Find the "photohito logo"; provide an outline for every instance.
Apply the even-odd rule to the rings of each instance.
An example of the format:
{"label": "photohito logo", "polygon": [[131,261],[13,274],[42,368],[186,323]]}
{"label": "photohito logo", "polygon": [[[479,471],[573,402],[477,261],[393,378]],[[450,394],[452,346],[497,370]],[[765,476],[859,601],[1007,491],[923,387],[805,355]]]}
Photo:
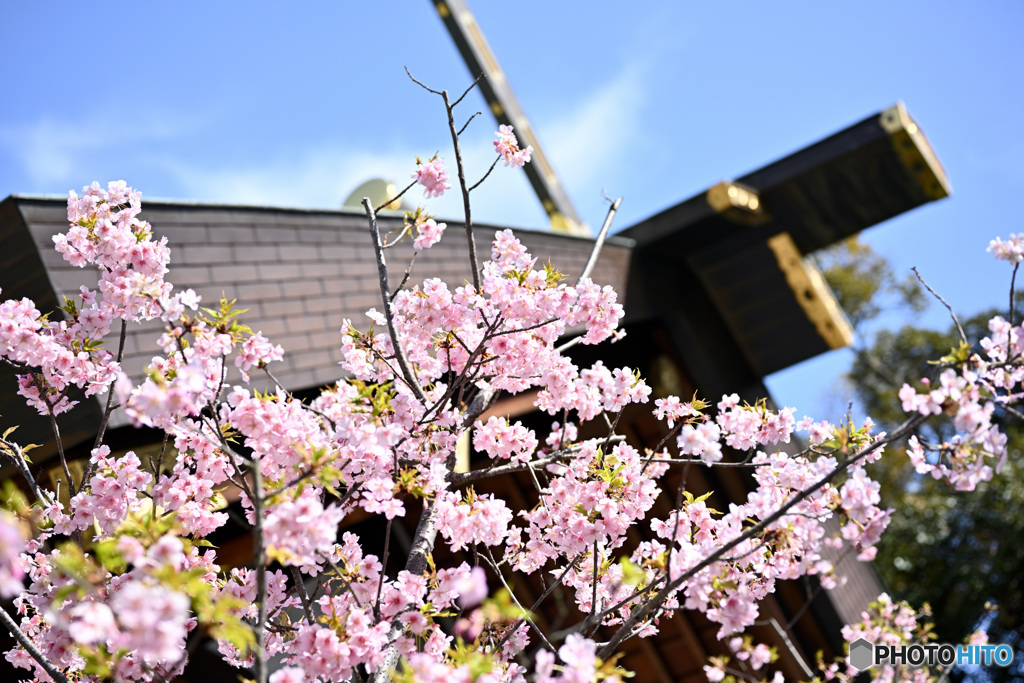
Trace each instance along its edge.
{"label": "photohito logo", "polygon": [[881,664],[904,665],[912,667],[933,666],[997,666],[1006,667],[1013,662],[1014,654],[1012,647],[1005,644],[962,645],[940,644],[917,644],[893,646],[873,644],[862,638],[850,643],[848,661],[851,666],[861,671]]}

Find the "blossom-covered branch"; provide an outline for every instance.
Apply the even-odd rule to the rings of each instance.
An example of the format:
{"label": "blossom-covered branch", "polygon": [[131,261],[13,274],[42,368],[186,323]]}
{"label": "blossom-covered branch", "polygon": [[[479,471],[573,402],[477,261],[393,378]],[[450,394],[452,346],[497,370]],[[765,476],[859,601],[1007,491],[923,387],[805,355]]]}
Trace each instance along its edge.
{"label": "blossom-covered branch", "polygon": [[[161,681],[183,672],[187,639],[210,635],[227,662],[271,683],[365,680],[583,681],[620,679],[615,653],[626,637],[655,635],[661,617],[679,609],[698,610],[718,626],[738,662],[708,663],[708,678],[739,672],[748,677],[770,665],[772,654],[737,635],[758,620],[760,603],[783,580],[815,575],[828,588],[841,581],[825,552],[846,542],[866,562],[895,511],[880,508],[879,484],[866,467],[928,419],[950,419],[957,434],[941,444],[910,438],[910,457],[919,470],[965,491],[994,476],[1007,456],[1004,437],[990,419],[996,410],[1013,408],[1022,395],[1024,328],[997,317],[979,350],[964,346],[941,360],[941,372],[899,392],[908,420],[891,434],[876,434],[872,422],[830,424],[727,395],[716,402],[667,396],[649,403],[653,390],[634,367],[580,366],[564,353],[569,330],[580,331],[574,343],[593,345],[615,338],[623,311],[614,290],[590,279],[599,246],[575,283],[537,260],[509,230],[496,233],[487,260],[477,263],[462,156],[449,98],[444,99],[466,211],[473,281],[455,286],[435,277],[391,291],[384,248],[409,236],[416,250],[429,249],[444,237],[444,227],[419,208],[386,246],[369,199],[365,203],[384,311],[368,310],[366,324],[345,320],[339,335],[346,377],[305,404],[278,383],[268,392],[255,391],[248,373],[282,359],[282,348],[247,326],[232,299],[201,307],[198,295],[164,281],[171,250],[139,216],[142,196],[122,182],[90,186],[68,198],[69,231],[55,238],[57,249],[71,265],[96,269],[97,289],[84,288],[52,318],[27,300],[0,302],[0,357],[20,369],[18,392],[47,419],[73,409],[72,389],[109,397],[104,415],[119,407],[132,422],[163,431],[167,462],[144,464],[135,452],[115,454],[101,436],[89,456],[88,475],[64,502],[35,483],[22,447],[3,436],[3,454],[16,462],[36,500],[0,517],[0,592],[15,599],[19,619],[7,625],[21,643],[6,656],[39,679]],[[671,466],[749,467],[752,489],[721,513],[677,483],[678,501],[653,515]],[[122,350],[125,327],[158,318],[166,328],[144,377],[129,379],[103,344],[116,322]],[[403,563],[369,553],[367,540],[341,528],[358,517],[380,516],[397,537],[404,517],[419,514]],[[228,495],[253,536],[251,566],[227,569],[208,539],[228,522]],[[497,397],[529,393],[554,421],[547,433],[488,411]],[[645,450],[616,432],[626,409],[648,410],[663,428],[657,448]],[[476,491],[478,481],[528,473],[537,494],[533,507],[514,504],[497,490]],[[534,617],[557,593],[575,607],[577,621],[536,639],[542,622]],[[412,172],[428,200],[450,188],[437,155]],[[509,127],[499,129],[494,149],[510,168],[530,161]],[[537,600],[515,593],[515,574],[551,576]],[[1024,250],[1016,237],[992,243],[996,255],[1016,263]],[[458,452],[471,446],[476,455],[468,472],[458,466]],[[602,228],[602,239],[619,204],[615,201]],[[810,445],[803,450],[787,447],[797,437]],[[839,520],[839,535],[826,530],[828,520]]]}

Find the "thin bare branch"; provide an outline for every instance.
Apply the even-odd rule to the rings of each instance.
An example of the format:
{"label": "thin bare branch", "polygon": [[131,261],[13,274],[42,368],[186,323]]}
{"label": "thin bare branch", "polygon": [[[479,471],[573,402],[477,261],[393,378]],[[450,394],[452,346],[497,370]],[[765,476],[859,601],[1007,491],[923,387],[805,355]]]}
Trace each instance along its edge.
{"label": "thin bare branch", "polygon": [[1009,412],[1013,415],[1019,419],[1024,420],[1024,413],[1011,406],[1007,404],[1001,404],[1000,407],[1005,410]]}
{"label": "thin bare branch", "polygon": [[494,169],[502,157],[501,156],[497,156],[490,166],[485,174],[473,185],[467,190],[471,192],[484,182]]}
{"label": "thin bare branch", "polygon": [[481,72],[476,78],[471,85],[467,87],[465,91],[459,96],[451,106],[453,108],[459,104],[476,86],[484,77],[485,79],[485,73]]}
{"label": "thin bare branch", "polygon": [[[458,133],[459,137],[465,130],[471,122],[475,117],[482,114],[483,112],[477,111],[467,119],[466,123],[459,129]],[[458,105],[458,102],[454,103]]]}
{"label": "thin bare branch", "polygon": [[292,578],[296,585],[296,591],[299,597],[307,623],[311,625],[315,623],[310,604],[310,600],[305,587],[299,568],[295,566],[289,567]]}
{"label": "thin bare branch", "polygon": [[267,600],[266,559],[263,528],[263,482],[259,464],[257,461],[252,468],[253,494],[252,498],[254,523],[252,531],[253,541],[253,560],[256,571],[256,599],[258,606],[257,619],[253,629],[255,638],[254,651],[254,674],[256,683],[266,683],[268,675],[265,646],[265,627],[267,619]]}
{"label": "thin bare branch", "polygon": [[428,401],[410,367],[400,340],[395,329],[393,313],[391,307],[387,268],[380,237],[376,215],[369,198],[363,198],[362,202],[366,212],[370,226],[378,270],[378,278],[385,316],[397,360],[405,382],[416,397],[422,404],[427,405]]}
{"label": "thin bare branch", "polygon": [[56,498],[41,488],[32,474],[23,450],[21,446],[13,442],[0,438],[0,453],[8,456],[15,464],[20,473],[26,480],[32,490],[35,497],[45,508],[55,503]]}
{"label": "thin bare branch", "polygon": [[[580,553],[571,561],[556,579],[537,599],[526,613],[533,613],[542,603],[557,587],[561,585],[564,578],[580,561],[584,553]],[[499,651],[508,640],[518,629],[525,621],[524,617],[520,617],[513,624],[506,633],[504,637],[495,645],[492,651],[495,652]]]}
{"label": "thin bare branch", "polygon": [[[466,182],[464,164],[460,148],[458,132],[455,125],[453,109],[455,105],[450,103],[447,91],[442,91],[440,94],[444,102],[448,118],[449,128],[451,134],[457,169],[459,183],[463,198],[463,204],[466,230],[474,289],[479,292],[481,288],[479,272],[479,265],[472,225],[469,189]],[[461,101],[461,97],[456,102]]]}
{"label": "thin bare branch", "polygon": [[395,290],[390,294],[390,301],[393,301],[397,295],[404,287],[410,278],[412,269],[419,251],[417,249],[413,254],[403,276],[402,280]]}
{"label": "thin bare branch", "polygon": [[559,321],[557,318],[551,318],[536,324],[521,328],[512,328],[496,332],[488,336],[488,340],[505,335],[513,334],[530,331],[541,328]]}
{"label": "thin bare branch", "polygon": [[949,313],[958,331],[959,335],[964,343],[969,343],[963,329],[957,317],[952,308],[945,299],[934,290],[924,279],[919,272],[916,267],[912,267],[912,270],[918,279],[927,290],[945,306]]}
{"label": "thin bare branch", "polygon": [[709,467],[718,468],[756,468],[768,465],[771,463],[753,463],[744,461],[740,462],[719,462],[705,463],[702,459],[666,458],[654,458],[649,461],[653,463],[680,464],[694,464],[699,465],[704,464]]}
{"label": "thin bare branch", "polygon": [[578,335],[555,349],[556,353],[560,354],[571,348],[579,343],[583,340],[585,335]]}
{"label": "thin bare branch", "polygon": [[395,196],[387,200],[379,206],[374,209],[374,213],[377,213],[392,203],[398,200],[414,186],[417,184],[415,180],[410,183],[402,190]]}
{"label": "thin bare branch", "polygon": [[1014,320],[1015,316],[1015,281],[1018,270],[1020,266],[1019,262],[1015,264],[1011,277],[1011,281],[1009,295],[1009,309],[1008,313],[1009,317],[1009,323],[1012,328],[1015,324]]}
{"label": "thin bare branch", "polygon": [[[538,467],[543,467],[572,457],[581,450],[584,444],[577,445],[567,448],[540,459],[528,463],[503,465],[486,469],[476,470],[461,474],[449,474],[449,480],[454,487],[491,477],[522,472]],[[609,440],[610,444],[624,441],[625,437],[621,435],[616,435]]]}
{"label": "thin bare branch", "polygon": [[388,519],[387,522],[381,564],[381,571],[379,576],[374,607],[374,615],[380,620],[380,604],[384,579],[387,574],[387,565],[389,557],[390,547],[390,541],[393,519]]}
{"label": "thin bare branch", "polygon": [[588,261],[576,283],[578,286],[584,279],[589,277],[598,260],[600,253],[614,217],[622,201],[621,197],[612,202],[610,206],[604,222],[597,236]]}
{"label": "thin bare branch", "polygon": [[598,554],[599,550],[596,538],[593,544],[592,573],[592,603],[590,613],[586,621],[596,621],[595,617],[598,609],[597,604],[597,590],[599,569]]}
{"label": "thin bare branch", "polygon": [[62,440],[52,407],[48,401],[46,401],[47,412],[50,419],[52,430],[54,434],[60,460],[67,482],[70,497],[72,498],[76,495],[77,491],[71,475],[65,454]]}
{"label": "thin bare branch", "polygon": [[410,79],[415,83],[421,87],[429,92],[437,95],[441,95],[441,92],[430,88],[412,76],[411,72],[409,71],[408,67],[404,67],[407,74]]}
{"label": "thin bare branch", "polygon": [[792,497],[775,511],[727,543],[682,574],[669,582],[655,595],[642,606],[633,611],[630,616],[600,650],[597,655],[603,658],[610,656],[638,623],[652,615],[682,584],[700,571],[723,558],[735,547],[759,534],[784,516],[794,507],[870,454],[910,433],[926,420],[926,415],[915,414],[884,438],[870,444],[848,458],[822,477]]}
{"label": "thin bare branch", "polygon": [[[114,388],[112,383],[108,388],[107,393],[107,398],[103,416],[94,442],[93,451],[102,445],[108,423],[111,415],[115,407],[113,404]],[[120,328],[119,343],[115,361],[120,364],[123,359],[124,350],[126,341],[126,330],[127,324],[126,320],[122,319]],[[91,480],[96,461],[90,458],[82,482],[87,482]]]}
{"label": "thin bare branch", "polygon": [[488,546],[486,550],[487,555],[481,555],[485,561],[489,563],[498,577],[506,591],[523,615],[523,619],[528,623],[538,635],[551,652],[557,651],[547,638],[542,629],[537,626],[530,613],[526,611],[507,582],[498,564],[494,558],[491,550]]}
{"label": "thin bare branch", "polygon": [[783,642],[791,655],[801,669],[804,675],[804,680],[812,680],[814,677],[814,673],[794,644],[790,638],[786,630],[783,629],[776,619],[773,617],[769,620],[771,625]]}
{"label": "thin bare branch", "polygon": [[29,654],[46,672],[52,679],[58,683],[68,683],[68,680],[54,664],[48,660],[27,635],[19,628],[17,624],[4,608],[0,606],[0,621],[2,621],[9,632]]}

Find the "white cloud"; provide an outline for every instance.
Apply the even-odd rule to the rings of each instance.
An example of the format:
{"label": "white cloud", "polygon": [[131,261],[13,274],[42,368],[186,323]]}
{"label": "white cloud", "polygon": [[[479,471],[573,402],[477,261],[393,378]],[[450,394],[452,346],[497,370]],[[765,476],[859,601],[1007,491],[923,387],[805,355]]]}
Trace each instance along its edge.
{"label": "white cloud", "polygon": [[263,164],[244,167],[223,166],[218,168],[201,167],[175,159],[166,159],[156,162],[173,175],[187,197],[201,201],[310,208],[338,208],[349,193],[364,181],[374,177],[394,179],[408,176],[408,169],[404,175],[399,171],[409,165],[413,157],[399,153],[381,154],[348,150],[338,145],[326,145]]}
{"label": "white cloud", "polygon": [[0,130],[0,145],[8,149],[9,153],[22,164],[25,173],[34,185],[43,187],[66,184],[86,163],[87,158],[126,145],[136,145],[175,137],[196,127],[198,121],[184,117],[167,117],[148,112],[139,112],[134,119],[126,118],[123,112],[105,111],[95,113],[86,119],[70,121],[47,116],[28,124],[3,126]]}
{"label": "white cloud", "polygon": [[[187,197],[201,201],[309,208],[337,209],[353,190],[367,180],[377,177],[387,179],[402,188],[410,182],[417,154],[424,155],[423,149],[394,149],[382,152],[335,143],[296,152],[250,167],[224,166],[216,168],[203,167],[169,158],[155,162],[171,174]],[[522,173],[499,165],[483,185],[472,193],[472,208],[475,221],[539,227],[543,226],[543,214]],[[462,218],[463,205],[457,182],[456,168],[450,154],[442,153],[453,188],[442,198],[423,201],[421,188],[414,187],[404,196],[409,205],[424,204],[430,212],[446,219]],[[489,144],[485,147],[474,144],[463,151],[468,184],[475,183],[493,160]]]}
{"label": "white cloud", "polygon": [[641,114],[646,101],[643,83],[643,69],[638,63],[626,66],[619,74],[580,103],[555,120],[548,123],[541,137],[547,147],[555,168],[565,183],[578,187],[592,186],[614,175],[613,170],[640,134]]}

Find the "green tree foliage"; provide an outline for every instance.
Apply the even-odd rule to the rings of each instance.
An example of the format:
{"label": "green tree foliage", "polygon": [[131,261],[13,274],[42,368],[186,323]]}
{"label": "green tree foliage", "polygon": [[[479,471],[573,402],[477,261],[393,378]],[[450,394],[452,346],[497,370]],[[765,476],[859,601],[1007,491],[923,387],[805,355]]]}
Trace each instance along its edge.
{"label": "green tree foliage", "polygon": [[[1019,654],[1024,644],[1024,466],[1020,465],[1024,447],[1024,422],[1005,413],[995,418],[1009,438],[1009,455],[1000,473],[973,493],[961,493],[942,482],[917,474],[899,448],[879,461],[873,474],[882,482],[883,503],[899,510],[879,545],[877,567],[892,594],[916,605],[931,604],[939,642],[959,642],[978,627],[986,628],[991,642],[1009,642]],[[916,281],[896,279],[887,261],[862,244],[842,245],[822,259],[825,275],[854,324],[862,341],[848,375],[860,405],[877,423],[892,428],[904,419],[896,393],[904,382],[939,374],[929,361],[939,358],[959,343],[959,335],[953,323],[944,331],[910,325],[866,335],[863,324],[879,315],[883,296],[895,297],[897,303],[919,311],[923,301]],[[1003,311],[989,310],[960,321],[971,345],[988,334],[987,320]],[[988,669],[970,677],[975,680],[1020,680],[1024,662],[1016,662],[1011,670]],[[940,428],[930,423],[921,429],[921,438],[933,440],[948,436],[935,431]],[[997,607],[987,611],[986,602]]]}
{"label": "green tree foliage", "polygon": [[927,307],[928,303],[923,290],[914,276],[910,274],[901,279],[895,275],[888,260],[854,237],[816,255],[817,263],[836,296],[839,304],[856,330],[861,330],[866,323],[878,317],[880,313],[895,306],[920,313]]}

